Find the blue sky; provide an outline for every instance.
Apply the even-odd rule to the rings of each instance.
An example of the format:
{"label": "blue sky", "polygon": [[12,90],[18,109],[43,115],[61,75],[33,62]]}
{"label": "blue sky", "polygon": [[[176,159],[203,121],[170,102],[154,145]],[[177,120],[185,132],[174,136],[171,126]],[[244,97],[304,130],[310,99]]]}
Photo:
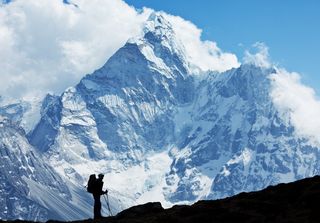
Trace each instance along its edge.
{"label": "blue sky", "polygon": [[264,42],[269,48],[271,60],[290,71],[299,72],[302,77],[302,81],[316,90],[320,96],[320,73],[319,69],[320,59],[320,1],[316,0],[270,0],[266,1],[252,0],[245,0],[241,1],[235,0],[151,0],[125,0],[128,4],[138,8],[145,6],[157,10],[162,10],[171,14],[180,16],[187,20],[189,20],[203,30],[203,39],[207,39],[216,41],[221,49],[235,53],[241,59],[245,50],[250,48],[250,46],[256,42]]}

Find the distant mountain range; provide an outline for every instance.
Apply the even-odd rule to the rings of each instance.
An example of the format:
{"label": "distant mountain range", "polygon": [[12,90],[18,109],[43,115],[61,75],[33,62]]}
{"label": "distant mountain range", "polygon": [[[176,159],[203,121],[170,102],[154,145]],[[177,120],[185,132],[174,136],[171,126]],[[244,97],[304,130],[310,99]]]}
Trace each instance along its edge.
{"label": "distant mountain range", "polygon": [[275,81],[271,76],[278,75],[278,69],[274,66],[269,68],[246,64],[223,73],[213,72],[194,73],[184,49],[184,43],[179,40],[172,26],[166,19],[164,14],[156,12],[150,15],[143,28],[143,35],[131,39],[121,48],[100,68],[91,74],[85,76],[76,86],[68,88],[59,96],[48,94],[41,103],[39,122],[28,132],[22,127],[30,106],[25,102],[0,108],[0,180],[1,208],[0,219],[24,219],[42,221],[47,219],[70,220],[89,218],[92,213],[92,200],[84,187],[90,173],[104,173],[106,185],[110,192],[112,208],[116,212],[137,204],[153,201],[160,201],[166,208],[175,204],[190,204],[199,200],[224,198],[245,191],[256,191],[272,185],[294,181],[319,174],[320,168],[319,150],[306,139],[296,136],[294,127],[280,115],[271,97],[272,87]]}

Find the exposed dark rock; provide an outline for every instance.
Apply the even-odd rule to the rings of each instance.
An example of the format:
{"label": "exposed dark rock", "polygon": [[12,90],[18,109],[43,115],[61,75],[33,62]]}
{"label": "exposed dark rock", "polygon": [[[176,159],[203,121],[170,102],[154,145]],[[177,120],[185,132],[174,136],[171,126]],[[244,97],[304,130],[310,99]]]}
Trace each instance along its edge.
{"label": "exposed dark rock", "polygon": [[151,215],[151,216],[156,215],[163,213],[164,210],[160,202],[155,202],[153,203],[149,203],[142,205],[135,206],[123,211],[117,215],[117,218],[120,219],[131,218],[135,218],[137,217]]}

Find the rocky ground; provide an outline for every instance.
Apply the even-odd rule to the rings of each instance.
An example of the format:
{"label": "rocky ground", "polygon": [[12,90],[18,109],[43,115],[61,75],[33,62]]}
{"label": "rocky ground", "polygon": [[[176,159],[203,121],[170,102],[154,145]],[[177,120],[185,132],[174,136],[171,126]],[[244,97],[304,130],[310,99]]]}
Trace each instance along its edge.
{"label": "rocky ground", "polygon": [[[158,223],[162,222],[167,223],[200,223],[212,222],[216,223],[225,222],[244,222],[248,223],[255,222],[320,222],[320,207],[318,204],[320,200],[320,176],[310,178],[287,184],[282,184],[275,186],[271,186],[261,191],[256,192],[244,193],[226,199],[210,201],[200,201],[190,206],[182,205],[175,206],[169,209],[163,209],[160,203],[149,203],[133,207],[123,211],[114,217],[109,217],[95,221],[91,219],[87,220],[72,222],[76,223],[103,222],[114,223]],[[57,223],[57,221],[48,221],[51,223]]]}

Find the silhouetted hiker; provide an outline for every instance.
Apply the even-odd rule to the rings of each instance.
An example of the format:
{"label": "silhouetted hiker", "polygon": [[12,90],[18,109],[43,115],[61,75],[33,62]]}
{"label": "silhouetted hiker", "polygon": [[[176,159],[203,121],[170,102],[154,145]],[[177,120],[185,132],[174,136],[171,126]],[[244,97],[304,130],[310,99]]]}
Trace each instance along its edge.
{"label": "silhouetted hiker", "polygon": [[95,174],[91,174],[88,183],[87,191],[93,194],[94,200],[94,219],[102,218],[101,211],[101,201],[100,199],[101,195],[108,193],[107,189],[106,191],[104,191],[102,190],[103,186],[103,181],[102,181],[104,176],[103,174],[99,174],[97,180]]}

